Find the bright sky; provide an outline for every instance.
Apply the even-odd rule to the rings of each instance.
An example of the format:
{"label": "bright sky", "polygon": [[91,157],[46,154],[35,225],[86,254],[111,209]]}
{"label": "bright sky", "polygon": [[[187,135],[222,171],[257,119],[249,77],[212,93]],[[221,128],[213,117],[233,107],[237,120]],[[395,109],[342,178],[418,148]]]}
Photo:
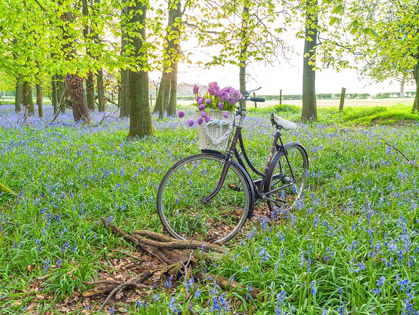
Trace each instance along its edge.
{"label": "bright sky", "polygon": [[[260,94],[279,94],[279,90],[282,89],[284,94],[302,94],[302,67],[303,59],[302,54],[304,42],[298,39],[293,39],[288,43],[294,46],[295,51],[300,52],[298,56],[295,52],[291,57],[290,64],[284,63],[280,65],[270,66],[265,66],[264,63],[256,64],[251,64],[248,68],[247,90],[261,86]],[[399,83],[389,81],[382,84],[372,84],[367,80],[360,81],[358,77],[357,70],[349,69],[345,69],[338,72],[332,69],[325,69],[317,72],[316,77],[316,93],[340,93],[342,87],[346,87],[346,93],[367,93],[374,94],[382,92],[395,92],[399,91]],[[228,86],[239,87],[239,71],[238,67],[230,65],[214,67],[210,69],[200,69],[193,65],[180,64],[179,71],[178,83],[184,82],[191,84],[196,83],[206,85],[210,82],[216,81],[222,86]],[[194,50],[193,60],[203,60],[208,58],[198,50]],[[413,85],[405,86],[405,91],[414,91]],[[151,78],[157,79],[160,75],[152,75]],[[188,51],[193,51],[193,47],[188,49]],[[181,44],[185,50],[185,43]]]}

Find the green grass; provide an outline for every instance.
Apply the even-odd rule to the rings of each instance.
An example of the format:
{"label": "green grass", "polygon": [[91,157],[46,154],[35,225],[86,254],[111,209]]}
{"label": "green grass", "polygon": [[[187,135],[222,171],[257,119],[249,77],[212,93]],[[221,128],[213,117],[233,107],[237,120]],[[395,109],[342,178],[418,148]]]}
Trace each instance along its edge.
{"label": "green grass", "polygon": [[[411,106],[405,105],[394,105],[390,106],[354,106],[348,107],[341,111],[335,108],[318,108],[318,122],[328,124],[339,123],[349,125],[360,125],[365,126],[377,124],[386,125],[384,124],[390,125],[400,123],[413,123],[419,121],[419,113],[411,113]],[[258,114],[274,112],[279,115],[284,114],[296,121],[300,119],[301,111],[300,107],[293,105],[287,105],[283,104],[265,108],[249,108],[249,112],[253,114]]]}
{"label": "green grass", "polygon": [[[381,138],[393,143],[418,166],[419,125],[413,121],[408,125],[374,125],[397,112],[395,107],[387,109],[348,108],[342,113],[327,109],[319,109],[319,122],[300,126],[298,130],[284,133],[284,141],[299,141],[306,147],[310,160],[309,185],[301,208],[272,224],[265,218],[254,218],[246,231],[229,244],[229,252],[220,260],[207,266],[207,272],[234,278],[246,286],[252,286],[263,289],[264,302],[248,299],[245,289],[225,293],[211,283],[194,283],[186,294],[184,284],[177,288],[157,287],[143,308],[144,298],[137,301],[120,301],[112,305],[114,309],[125,308],[134,313],[151,314],[174,313],[174,306],[185,315],[191,302],[194,312],[208,314],[218,305],[226,312],[222,302],[227,300],[231,312],[242,312],[252,310],[252,314],[274,314],[276,309],[289,314],[345,314],[344,310],[357,314],[407,314],[408,305],[419,311],[419,210],[418,169],[410,165],[395,151],[386,146]],[[33,304],[40,314],[49,312],[58,313],[52,306],[64,298],[89,289],[81,281],[96,279],[99,273],[110,268],[103,263],[111,249],[118,247],[133,248],[101,225],[100,218],[104,217],[128,231],[143,229],[162,231],[155,205],[157,188],[166,171],[181,158],[197,152],[197,131],[177,124],[178,120],[154,121],[156,132],[154,136],[127,142],[127,120],[109,119],[98,127],[35,124],[31,125],[0,125],[0,181],[19,195],[17,200],[9,195],[0,195],[0,314],[20,314],[26,312],[21,308]],[[266,161],[273,134],[268,118],[268,110],[251,111],[244,130],[245,143],[254,162],[261,170]],[[276,109],[285,119],[298,120],[297,108],[283,106]],[[35,288],[54,299],[37,301]],[[410,114],[407,108],[400,108],[401,117],[392,118],[396,122]],[[367,119],[373,126],[358,128],[361,119]],[[402,286],[400,281],[407,279],[409,283]],[[383,285],[378,285],[381,277],[385,277]],[[94,301],[84,301],[93,307]],[[79,312],[84,309],[79,303]]]}

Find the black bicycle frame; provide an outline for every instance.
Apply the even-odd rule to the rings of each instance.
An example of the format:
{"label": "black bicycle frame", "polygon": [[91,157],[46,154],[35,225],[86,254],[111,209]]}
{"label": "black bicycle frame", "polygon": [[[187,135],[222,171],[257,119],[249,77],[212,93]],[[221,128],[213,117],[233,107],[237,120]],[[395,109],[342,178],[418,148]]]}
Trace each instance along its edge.
{"label": "black bicycle frame", "polygon": [[[236,126],[236,130],[228,152],[225,158],[225,162],[220,179],[214,191],[209,195],[201,199],[202,204],[208,203],[221,189],[225,181],[233,157],[234,155],[240,165],[249,176],[251,178],[246,166],[237,149],[237,142],[239,142],[240,148],[244,158],[247,164],[254,173],[263,177],[256,181],[252,181],[254,188],[256,199],[269,199],[268,196],[277,191],[281,190],[294,184],[295,182],[295,178],[290,164],[288,158],[288,153],[285,146],[283,144],[279,130],[276,132],[267,162],[263,173],[257,170],[248,157],[244,145],[241,133],[242,126]],[[288,166],[291,172],[292,178],[292,182],[267,192],[263,192],[263,188],[267,179],[272,160],[275,155],[275,151],[280,152],[282,151],[286,158]],[[273,179],[280,179],[283,174],[275,174]],[[280,144],[278,144],[278,139],[280,140]]]}

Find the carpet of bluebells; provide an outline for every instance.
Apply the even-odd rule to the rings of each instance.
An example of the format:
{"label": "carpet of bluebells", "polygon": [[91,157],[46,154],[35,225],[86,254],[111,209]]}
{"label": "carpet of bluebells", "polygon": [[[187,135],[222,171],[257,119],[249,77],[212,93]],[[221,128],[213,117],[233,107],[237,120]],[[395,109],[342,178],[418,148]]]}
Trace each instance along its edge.
{"label": "carpet of bluebells", "polygon": [[[225,292],[210,282],[201,283],[185,278],[180,286],[173,288],[170,279],[144,300],[118,302],[107,313],[121,313],[121,307],[128,313],[161,314],[186,314],[189,308],[196,314],[232,314],[246,311],[251,314],[419,314],[419,170],[413,164],[418,165],[419,123],[409,125],[361,127],[331,123],[299,124],[299,129],[284,134],[285,142],[299,140],[307,149],[310,160],[310,173],[304,201],[295,212],[281,215],[281,220],[265,217],[254,218],[249,230],[239,235],[229,246],[227,254],[215,263],[204,267],[205,271],[237,280],[249,288],[256,287],[263,290],[264,301],[254,300],[245,292]],[[18,199],[3,194],[0,198],[0,314],[21,314],[35,297],[27,289],[37,279],[45,279],[41,286],[42,293],[58,300],[87,289],[81,281],[95,279],[101,268],[100,261],[110,248],[131,246],[109,232],[99,221],[104,216],[126,230],[143,229],[162,231],[155,206],[158,186],[165,172],[180,158],[197,153],[197,130],[186,126],[186,119],[173,118],[160,121],[154,118],[155,135],[127,141],[128,120],[110,116],[98,125],[104,114],[92,114],[95,122],[90,125],[75,124],[70,113],[60,116],[53,124],[50,106],[46,108],[46,119],[32,117],[25,121],[19,118],[11,106],[0,106],[0,181],[17,193]],[[256,165],[264,166],[274,131],[268,120],[269,112],[261,110],[250,114],[244,127],[245,143]],[[40,300],[37,306],[38,313],[51,312],[51,300]],[[286,109],[280,113],[285,118],[294,119],[299,115]],[[398,152],[383,141],[391,142],[411,160],[411,164]]]}

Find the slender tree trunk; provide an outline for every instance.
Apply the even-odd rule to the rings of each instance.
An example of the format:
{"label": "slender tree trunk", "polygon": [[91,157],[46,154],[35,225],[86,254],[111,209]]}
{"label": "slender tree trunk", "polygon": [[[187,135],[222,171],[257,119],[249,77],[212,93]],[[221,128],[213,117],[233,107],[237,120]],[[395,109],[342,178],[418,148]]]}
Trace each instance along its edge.
{"label": "slender tree trunk", "polygon": [[22,102],[22,83],[20,82],[20,78],[19,76],[16,83],[15,98],[15,110],[16,112],[20,112],[22,110],[21,106]]}
{"label": "slender tree trunk", "polygon": [[[148,87],[148,72],[141,70],[129,70],[129,79],[130,127],[128,137],[131,138],[139,136],[149,135],[153,133],[153,128],[149,104]],[[138,35],[131,31],[130,35],[133,46],[133,57],[134,57],[142,61],[141,68],[145,67],[147,62],[147,52],[143,50],[143,42],[146,38],[146,34],[144,24],[146,17],[147,6],[140,0],[135,0],[135,6],[130,8],[135,10],[134,13],[130,19],[131,25],[140,25],[143,27],[137,29]]]}
{"label": "slender tree trunk", "polygon": [[42,88],[41,84],[36,84],[36,101],[38,108],[39,117],[43,118],[43,95]]}
{"label": "slender tree trunk", "polygon": [[57,88],[56,75],[53,75],[52,78],[51,82],[52,86],[52,92],[51,90],[52,95],[51,100],[52,98],[52,104],[54,111],[54,115],[56,115],[58,111],[58,101],[59,103],[58,96],[58,92]]}
{"label": "slender tree trunk", "polygon": [[[118,96],[118,105],[120,109],[120,117],[129,117],[129,70],[120,68],[121,78]],[[128,43],[127,22],[128,7],[127,6],[127,0],[122,0],[121,21],[121,30],[122,34],[121,39],[121,55],[124,56],[126,55],[126,47]]]}
{"label": "slender tree trunk", "polygon": [[35,115],[35,111],[33,99],[33,93],[32,86],[28,83],[27,91],[27,95],[28,101],[27,99],[28,105],[28,114],[31,116]]}
{"label": "slender tree trunk", "polygon": [[130,111],[129,104],[129,71],[126,69],[121,69],[121,79],[119,92],[118,99],[118,103],[120,110],[120,117],[129,117],[129,109]]}
{"label": "slender tree trunk", "polygon": [[419,59],[416,65],[415,64],[414,73],[414,77],[416,85],[416,91],[415,98],[412,110],[414,112],[415,110],[419,112]]}
{"label": "slender tree trunk", "polygon": [[400,87],[399,98],[403,98],[405,97],[405,93],[404,89],[405,89],[406,78],[404,76],[400,81]]}
{"label": "slender tree trunk", "polygon": [[159,119],[162,119],[163,117],[164,110],[169,99],[170,91],[170,79],[171,73],[166,72],[167,70],[165,67],[162,74],[162,77],[160,83],[160,87],[157,95],[154,109],[153,113],[159,112]]}
{"label": "slender tree trunk", "polygon": [[[241,30],[241,46],[240,55],[239,82],[240,91],[243,93],[246,91],[246,70],[247,52],[249,44],[249,39],[247,35],[248,29],[248,24],[247,20],[249,19],[249,5],[245,2],[243,9],[242,23]],[[243,102],[243,106],[246,107],[246,102]]]}
{"label": "slender tree trunk", "polygon": [[98,72],[97,79],[97,86],[98,100],[98,104],[99,112],[104,112],[105,110],[105,98],[103,78],[103,71],[102,69]]}
{"label": "slender tree trunk", "polygon": [[317,36],[318,14],[318,0],[307,0],[306,3],[307,6],[306,13],[305,36],[303,62],[303,84],[302,107],[302,120],[311,120],[309,119],[317,120],[317,108],[315,86],[315,75],[316,53]]}
{"label": "slender tree trunk", "polygon": [[86,92],[87,106],[89,110],[95,110],[95,98],[94,81],[94,77],[92,71],[88,72],[86,79]]}
{"label": "slender tree trunk", "polygon": [[29,86],[29,82],[23,82],[22,89],[22,96],[23,106],[29,113],[30,102],[30,98],[29,94],[30,94],[29,90],[30,84]]}
{"label": "slender tree trunk", "polygon": [[61,74],[56,76],[58,80],[57,82],[56,80],[57,89],[57,93],[58,99],[57,97],[58,102],[57,102],[59,110],[61,107],[61,112],[64,113],[65,113],[66,109],[66,106],[62,106],[63,104],[61,103],[66,102],[67,102],[68,97],[65,95],[68,94],[66,82]]}
{"label": "slender tree trunk", "polygon": [[170,46],[174,46],[174,56],[172,53],[171,59],[171,63],[172,71],[170,77],[170,98],[168,104],[167,115],[172,116],[176,115],[177,97],[177,87],[178,65],[178,56],[180,52],[180,47],[179,43],[180,35],[179,23],[181,22],[182,16],[181,5],[180,1],[173,0],[169,2],[172,6],[168,8],[173,15],[170,27],[172,36],[176,32],[176,37],[171,40],[172,42]]}
{"label": "slender tree trunk", "polygon": [[169,105],[168,104],[167,116],[174,116],[176,115],[177,95],[177,76],[178,72],[177,67],[178,69],[178,64],[176,61],[172,66],[173,69],[170,77],[170,99],[168,103]]}
{"label": "slender tree trunk", "polygon": [[[94,79],[93,74],[90,70],[87,74],[86,81],[86,93],[87,105],[88,109],[93,110],[95,109],[95,104],[94,83]],[[90,41],[89,34],[90,36],[90,25],[86,24],[84,28],[83,29],[83,35],[85,39],[86,43]],[[83,16],[88,17],[89,15],[87,0],[82,0],[82,12]],[[86,51],[87,55],[91,57],[91,54],[90,49],[86,48]]]}

